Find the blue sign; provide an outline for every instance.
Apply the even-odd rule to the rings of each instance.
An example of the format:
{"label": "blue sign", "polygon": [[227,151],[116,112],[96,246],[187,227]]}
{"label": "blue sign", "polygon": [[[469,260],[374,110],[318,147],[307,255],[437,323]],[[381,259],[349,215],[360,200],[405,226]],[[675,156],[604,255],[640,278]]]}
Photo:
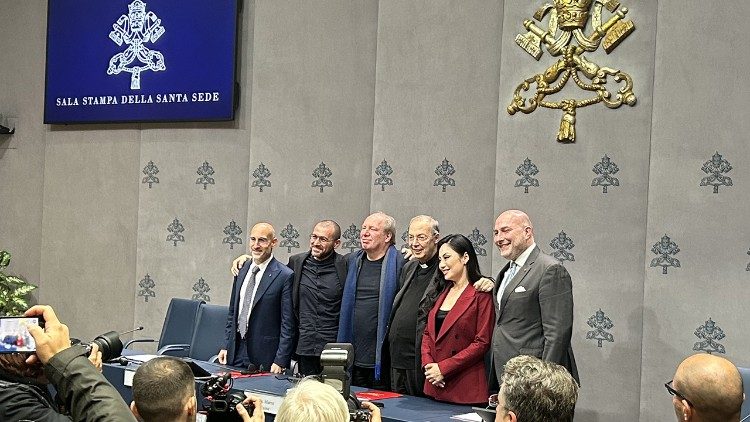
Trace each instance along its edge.
{"label": "blue sign", "polygon": [[235,107],[235,70],[240,0],[213,0],[209,2],[194,0],[48,0],[47,53],[44,122],[50,124],[117,122],[233,120]]}

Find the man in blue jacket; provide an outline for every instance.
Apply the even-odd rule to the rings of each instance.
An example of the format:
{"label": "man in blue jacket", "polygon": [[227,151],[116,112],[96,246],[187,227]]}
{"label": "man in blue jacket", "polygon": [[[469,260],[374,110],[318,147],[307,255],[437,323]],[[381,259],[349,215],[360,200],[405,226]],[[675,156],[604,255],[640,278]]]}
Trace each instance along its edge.
{"label": "man in blue jacket", "polygon": [[253,365],[257,368],[275,373],[280,373],[289,366],[293,349],[293,341],[296,330],[292,299],[292,289],[293,271],[273,258],[273,249],[278,242],[273,226],[268,223],[258,223],[251,229],[248,241],[253,260],[245,262],[239,273],[234,279],[225,334],[225,348],[219,351],[219,363],[242,367]]}

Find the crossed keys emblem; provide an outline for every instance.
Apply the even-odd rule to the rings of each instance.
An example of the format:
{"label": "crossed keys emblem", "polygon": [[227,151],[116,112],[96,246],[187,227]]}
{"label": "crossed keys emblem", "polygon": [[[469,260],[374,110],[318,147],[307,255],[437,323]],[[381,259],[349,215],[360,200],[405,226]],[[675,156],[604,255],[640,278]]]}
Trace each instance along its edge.
{"label": "crossed keys emblem", "polygon": [[[614,109],[620,107],[623,103],[632,106],[636,103],[631,76],[620,70],[598,65],[583,56],[583,52],[594,52],[602,45],[607,55],[636,29],[632,21],[624,19],[628,11],[618,0],[554,0],[554,4],[546,3],[537,10],[533,16],[540,23],[548,17],[547,30],[542,29],[531,20],[525,20],[523,24],[528,33],[516,35],[515,43],[537,60],[541,59],[543,46],[552,56],[561,57],[544,71],[526,79],[516,88],[507,112],[512,116],[518,111],[528,114],[540,107],[563,110],[563,114],[556,140],[563,143],[575,143],[575,117],[577,109],[601,102],[607,107]],[[547,100],[547,96],[560,92],[571,79],[580,89],[593,93],[592,97],[582,99],[566,98],[555,101]],[[615,93],[609,91],[607,85],[608,76],[621,85]],[[602,13],[605,8],[613,15],[602,24]],[[592,30],[589,36],[584,34],[590,21]],[[525,98],[530,89],[535,84],[533,94]]]}
{"label": "crossed keys emblem", "polygon": [[[165,31],[160,19],[151,11],[145,13],[146,3],[140,0],[135,0],[128,6],[129,10],[128,15],[123,15],[112,25],[113,29],[108,37],[120,47],[123,43],[128,45],[126,50],[116,54],[110,59],[107,71],[107,75],[116,75],[122,72],[131,72],[130,90],[140,89],[140,73],[145,70],[162,71],[166,69],[163,53],[147,48],[144,44],[148,42],[156,42]],[[142,65],[129,66],[137,61]]]}

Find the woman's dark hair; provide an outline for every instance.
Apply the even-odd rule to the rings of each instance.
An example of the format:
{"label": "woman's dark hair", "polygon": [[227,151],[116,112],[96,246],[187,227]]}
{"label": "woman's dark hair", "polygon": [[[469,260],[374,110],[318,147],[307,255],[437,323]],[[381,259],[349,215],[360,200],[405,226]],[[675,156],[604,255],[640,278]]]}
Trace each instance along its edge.
{"label": "woman's dark hair", "polygon": [[[437,244],[438,254],[442,245],[446,244],[461,257],[466,253],[469,258],[466,264],[469,283],[473,284],[483,277],[480,271],[477,255],[470,240],[463,235],[459,234],[451,234],[441,239]],[[438,270],[435,279],[428,288],[426,293],[423,299],[420,303],[418,314],[418,321],[422,322],[426,321],[427,315],[436,303],[438,297],[449,285],[442,272]]]}

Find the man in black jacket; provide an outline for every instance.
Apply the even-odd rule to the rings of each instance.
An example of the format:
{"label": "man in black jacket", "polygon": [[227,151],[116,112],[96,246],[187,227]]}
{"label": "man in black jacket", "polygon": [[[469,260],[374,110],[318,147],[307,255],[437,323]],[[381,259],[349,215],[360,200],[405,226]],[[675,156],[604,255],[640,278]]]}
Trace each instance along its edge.
{"label": "man in black jacket", "polygon": [[[136,421],[118,392],[103,376],[92,362],[84,356],[85,348],[79,345],[71,346],[67,325],[61,324],[51,307],[38,305],[26,311],[25,317],[43,316],[45,323],[45,329],[31,325],[28,329],[36,344],[36,353],[29,356],[20,354],[4,354],[0,360],[0,420],[9,422],[25,420],[42,421]],[[57,391],[58,400],[67,411],[63,411],[52,399],[47,388],[47,383],[51,383]],[[101,366],[101,355],[94,345],[91,355]]]}
{"label": "man in black jacket", "polygon": [[294,309],[298,324],[298,335],[295,353],[298,357],[299,371],[304,376],[319,374],[322,370],[320,363],[320,356],[324,346],[328,343],[336,341],[338,331],[339,317],[344,284],[346,279],[347,267],[346,259],[334,250],[340,243],[341,227],[333,220],[323,220],[316,224],[310,237],[310,251],[290,256],[288,266],[294,271],[293,288],[292,292]]}

